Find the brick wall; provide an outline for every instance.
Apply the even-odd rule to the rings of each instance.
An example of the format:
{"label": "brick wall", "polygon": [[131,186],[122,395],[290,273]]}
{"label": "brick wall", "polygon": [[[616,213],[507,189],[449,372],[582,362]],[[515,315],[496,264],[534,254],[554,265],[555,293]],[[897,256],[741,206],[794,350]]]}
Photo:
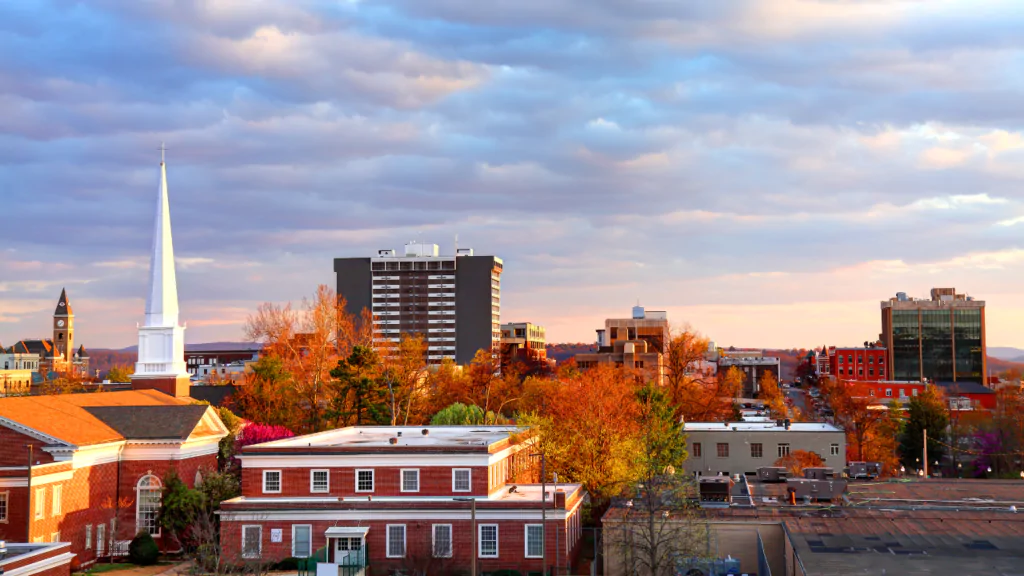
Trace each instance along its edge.
{"label": "brick wall", "polygon": [[[361,522],[360,526],[369,528],[366,541],[370,564],[374,573],[386,573],[389,569],[418,568],[429,571],[443,571],[454,568],[469,569],[474,537],[470,519],[460,520],[438,519],[440,520],[376,521]],[[268,563],[292,556],[292,524],[312,525],[313,551],[326,546],[325,530],[333,526],[355,526],[355,523],[327,521],[279,521],[264,520],[250,522],[224,521],[221,533],[222,559],[229,564],[241,563],[241,533],[243,525],[262,525],[262,559]],[[541,558],[525,558],[525,524],[541,524],[539,513],[537,520],[478,521],[478,525],[498,524],[498,558],[477,558],[477,566],[479,573],[511,567],[520,571],[541,571]],[[579,538],[574,546],[567,546],[565,539],[579,533],[565,529],[570,521],[547,520],[546,551],[548,565],[554,565],[556,550],[562,566],[572,562],[579,550]],[[453,557],[444,559],[432,558],[432,528],[433,524],[451,524],[453,534]],[[404,558],[386,558],[386,532],[388,524],[404,524],[406,528],[406,554]],[[272,529],[281,529],[282,535],[281,542],[271,542]],[[530,514],[539,512],[531,509]]]}
{"label": "brick wall", "polygon": [[[266,470],[281,470],[282,476],[281,493],[276,495],[281,497],[317,496],[327,496],[344,497],[373,495],[378,496],[399,496],[403,495],[432,496],[465,496],[469,494],[484,495],[488,494],[488,467],[471,467],[471,492],[452,492],[452,467],[420,467],[420,484],[418,493],[400,492],[400,467],[368,467],[374,469],[374,492],[355,492],[355,468],[315,468],[329,470],[330,493],[326,494],[310,493],[310,475],[312,468],[266,468]],[[245,497],[263,497],[263,468],[243,468],[242,473],[242,492]]]}
{"label": "brick wall", "polygon": [[52,456],[41,448],[49,444],[5,427],[0,427],[0,445],[4,448],[0,453],[0,467],[21,466],[26,466],[28,462],[28,444],[34,445],[33,458],[34,463],[43,464],[53,462]]}

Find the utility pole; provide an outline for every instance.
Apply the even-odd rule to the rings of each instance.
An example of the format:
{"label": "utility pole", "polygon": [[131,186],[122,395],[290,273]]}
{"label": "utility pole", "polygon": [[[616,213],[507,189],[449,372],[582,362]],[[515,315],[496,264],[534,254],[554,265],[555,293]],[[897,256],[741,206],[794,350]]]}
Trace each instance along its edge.
{"label": "utility pole", "polygon": [[[471,569],[470,576],[476,576],[477,550],[477,544],[478,538],[476,518],[475,514],[476,510],[476,497],[461,497],[459,498],[454,498],[455,501],[463,502],[467,501],[471,503],[471,518],[472,532],[471,543]],[[452,536],[452,546],[454,546],[454,530]]]}
{"label": "utility pole", "polygon": [[547,575],[546,552],[546,529],[547,531],[546,521],[546,459],[543,453],[531,454],[531,457],[539,457],[541,460],[541,473],[542,495],[540,504],[542,523],[542,574]]}
{"label": "utility pole", "polygon": [[928,476],[928,461],[927,438],[927,429],[923,429],[923,455],[924,477],[927,478]]}

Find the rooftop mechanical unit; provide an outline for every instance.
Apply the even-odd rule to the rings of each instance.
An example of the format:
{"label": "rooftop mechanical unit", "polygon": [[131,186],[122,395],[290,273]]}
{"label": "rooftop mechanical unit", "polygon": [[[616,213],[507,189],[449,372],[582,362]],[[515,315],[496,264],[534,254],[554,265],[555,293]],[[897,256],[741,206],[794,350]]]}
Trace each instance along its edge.
{"label": "rooftop mechanical unit", "polygon": [[834,477],[834,472],[832,468],[828,467],[810,467],[808,468],[804,468],[803,473],[804,478],[818,480],[832,480]]}
{"label": "rooftop mechanical unit", "polygon": [[850,462],[846,470],[847,476],[854,479],[875,479],[881,475],[882,467],[881,463],[877,462],[870,462],[857,461]]}
{"label": "rooftop mechanical unit", "polygon": [[787,480],[787,490],[796,501],[808,499],[812,501],[830,501],[838,499],[845,491],[847,484],[847,480],[822,480],[802,478],[791,478]]}
{"label": "rooftop mechanical unit", "polygon": [[733,481],[727,476],[713,476],[711,477],[701,477],[699,483],[699,498],[701,502],[731,502],[731,489],[733,485]]}
{"label": "rooftop mechanical unit", "polygon": [[788,469],[784,467],[759,467],[757,470],[757,474],[759,481],[767,483],[778,482],[785,482],[789,475]]}

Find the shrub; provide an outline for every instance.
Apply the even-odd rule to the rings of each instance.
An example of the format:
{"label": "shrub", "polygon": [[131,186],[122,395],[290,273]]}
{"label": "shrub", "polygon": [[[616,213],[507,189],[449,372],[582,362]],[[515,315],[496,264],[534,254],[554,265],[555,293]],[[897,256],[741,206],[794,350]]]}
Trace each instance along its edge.
{"label": "shrub", "polygon": [[134,564],[142,566],[146,566],[156,564],[159,556],[159,549],[156,543],[152,537],[148,532],[141,532],[134,537],[129,546],[129,553],[128,558]]}
{"label": "shrub", "polygon": [[298,559],[293,557],[289,557],[280,561],[273,565],[273,570],[284,571],[294,571],[298,569]]}

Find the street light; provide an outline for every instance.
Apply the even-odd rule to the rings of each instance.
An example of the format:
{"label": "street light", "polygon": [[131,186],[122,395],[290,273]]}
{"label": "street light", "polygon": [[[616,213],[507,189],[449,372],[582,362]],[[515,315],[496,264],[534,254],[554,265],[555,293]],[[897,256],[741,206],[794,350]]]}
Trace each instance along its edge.
{"label": "street light", "polygon": [[[962,463],[958,461],[957,465],[958,473],[958,478],[962,478]],[[1022,478],[1024,478],[1024,472],[1022,472]]]}
{"label": "street light", "polygon": [[[476,510],[476,499],[467,497],[457,497],[452,499],[459,502],[471,502],[471,523],[472,527],[471,546],[471,569],[470,576],[476,576],[477,542],[478,538],[475,512]],[[452,546],[454,546],[454,533],[452,536]]]}

